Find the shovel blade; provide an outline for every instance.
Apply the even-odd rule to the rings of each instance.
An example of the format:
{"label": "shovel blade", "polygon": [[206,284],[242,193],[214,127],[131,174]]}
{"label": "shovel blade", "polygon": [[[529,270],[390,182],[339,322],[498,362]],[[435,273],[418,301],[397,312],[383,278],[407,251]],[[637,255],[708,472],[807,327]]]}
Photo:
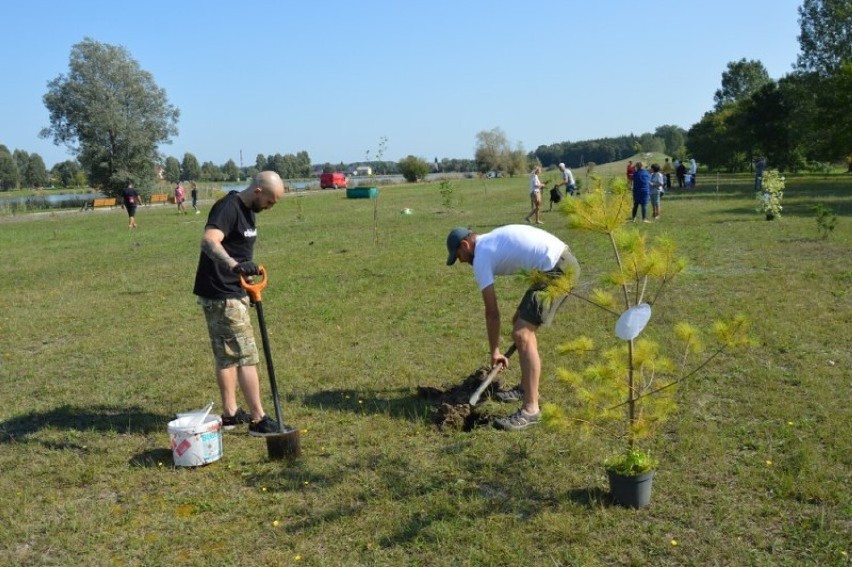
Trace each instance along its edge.
{"label": "shovel blade", "polygon": [[299,457],[301,453],[300,437],[298,428],[281,433],[265,437],[268,451],[268,455],[271,460],[294,459]]}

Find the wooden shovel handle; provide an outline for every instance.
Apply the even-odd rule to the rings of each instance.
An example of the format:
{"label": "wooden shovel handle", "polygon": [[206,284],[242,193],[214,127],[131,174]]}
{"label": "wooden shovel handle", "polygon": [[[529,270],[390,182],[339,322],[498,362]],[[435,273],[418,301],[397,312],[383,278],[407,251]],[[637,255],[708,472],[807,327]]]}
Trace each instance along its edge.
{"label": "wooden shovel handle", "polygon": [[[468,403],[472,406],[475,406],[478,402],[482,394],[494,379],[504,368],[503,364],[498,364],[493,367],[485,379],[471,396]],[[510,358],[516,349],[516,345],[513,343],[504,354],[507,359]]]}

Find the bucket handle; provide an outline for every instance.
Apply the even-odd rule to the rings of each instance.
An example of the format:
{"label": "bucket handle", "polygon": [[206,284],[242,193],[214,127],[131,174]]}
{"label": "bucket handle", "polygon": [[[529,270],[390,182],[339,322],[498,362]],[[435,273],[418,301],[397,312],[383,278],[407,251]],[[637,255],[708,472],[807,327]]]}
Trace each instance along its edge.
{"label": "bucket handle", "polygon": [[256,304],[261,301],[261,291],[266,287],[268,280],[264,266],[260,265],[258,268],[261,277],[260,281],[254,281],[250,282],[246,280],[243,274],[240,274],[240,283],[242,288],[246,290],[252,302]]}

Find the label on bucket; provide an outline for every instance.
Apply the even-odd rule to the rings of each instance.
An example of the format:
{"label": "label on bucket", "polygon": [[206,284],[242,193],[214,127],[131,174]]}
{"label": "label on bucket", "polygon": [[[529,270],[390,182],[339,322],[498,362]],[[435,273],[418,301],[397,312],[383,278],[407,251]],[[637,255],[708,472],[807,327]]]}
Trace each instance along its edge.
{"label": "label on bucket", "polygon": [[181,456],[192,446],[188,439],[184,439],[175,449],[175,452],[179,455],[177,456]]}

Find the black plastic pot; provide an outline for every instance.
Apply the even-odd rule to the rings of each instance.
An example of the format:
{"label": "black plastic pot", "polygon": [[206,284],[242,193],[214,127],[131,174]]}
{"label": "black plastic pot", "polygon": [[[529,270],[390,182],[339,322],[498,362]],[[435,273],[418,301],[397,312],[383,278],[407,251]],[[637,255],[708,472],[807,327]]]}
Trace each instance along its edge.
{"label": "black plastic pot", "polygon": [[639,508],[644,507],[650,504],[651,495],[654,470],[635,476],[624,476],[607,470],[611,493],[616,502],[623,506],[633,508]]}

